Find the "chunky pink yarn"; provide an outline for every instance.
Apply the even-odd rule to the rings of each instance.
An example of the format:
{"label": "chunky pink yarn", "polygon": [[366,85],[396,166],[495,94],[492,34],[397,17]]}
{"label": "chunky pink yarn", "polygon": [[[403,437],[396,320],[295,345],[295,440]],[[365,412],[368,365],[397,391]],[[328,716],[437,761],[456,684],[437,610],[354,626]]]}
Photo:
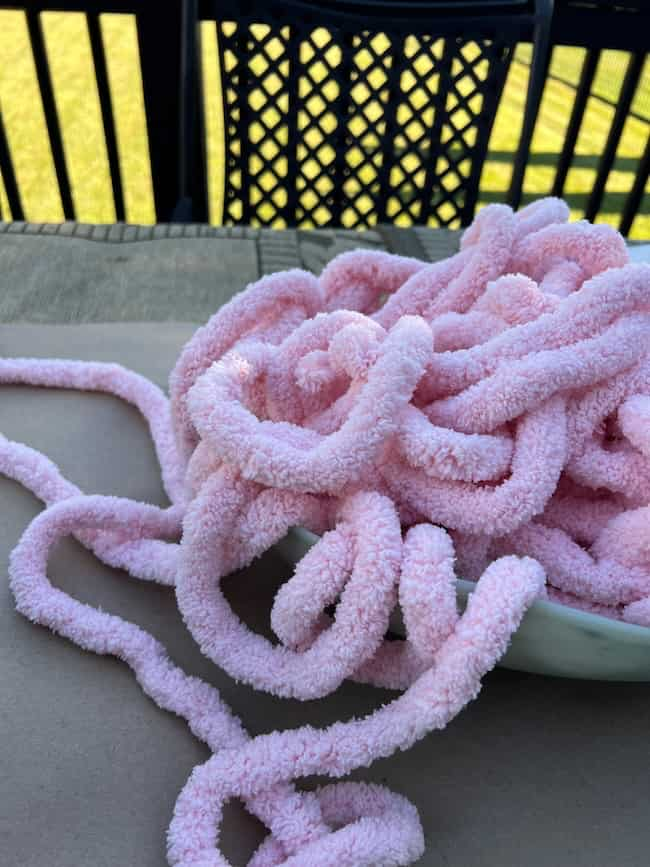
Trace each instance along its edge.
{"label": "chunky pink yarn", "polygon": [[[170,377],[170,400],[153,384],[117,365],[30,359],[0,359],[0,382],[107,391],[136,405],[149,425],[171,505],[166,509],[113,497],[84,496],[44,455],[0,437],[0,471],[31,489],[47,506],[26,530],[11,557],[10,581],[19,612],[95,653],[116,655],[130,666],[145,692],[161,706],[183,717],[214,755],[193,773],[178,799],[167,839],[169,863],[181,867],[214,867],[227,864],[218,847],[222,805],[239,796],[271,831],[250,867],[409,864],[423,854],[424,838],[414,806],[382,787],[347,782],[299,794],[292,781],[316,773],[337,779],[446,725],[479,691],[482,676],[499,661],[528,607],[539,597],[650,627],[650,266],[629,265],[623,239],[610,227],[566,223],[569,209],[557,199],[544,199],[515,214],[504,205],[485,207],[464,235],[459,254],[434,265],[385,253],[354,251],[335,258],[318,278],[298,270],[267,276],[227,303],[186,345]],[[250,738],[211,686],[178,670],[158,642],[131,623],[84,605],[51,586],[46,575],[50,548],[71,533],[103,560],[140,578],[173,585],[184,621],[204,654],[238,680],[280,696],[309,699],[326,695],[347,678],[401,690],[402,696],[365,719],[341,722],[321,731],[309,727]],[[251,562],[298,524],[322,536],[278,592],[271,614],[277,645],[250,631],[232,611],[220,588],[223,577]],[[464,615],[458,616],[455,592],[456,559],[460,574],[477,583]],[[405,626],[405,641],[386,641],[389,618],[399,602]]]}

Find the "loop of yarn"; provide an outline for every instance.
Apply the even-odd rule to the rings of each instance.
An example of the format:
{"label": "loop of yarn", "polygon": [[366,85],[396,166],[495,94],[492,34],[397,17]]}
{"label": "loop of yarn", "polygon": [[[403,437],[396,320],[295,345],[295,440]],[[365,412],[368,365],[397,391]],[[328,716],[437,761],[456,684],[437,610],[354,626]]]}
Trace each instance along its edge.
{"label": "loop of yarn", "polygon": [[[443,727],[478,693],[483,675],[496,664],[529,606],[541,596],[600,615],[650,627],[650,266],[628,264],[624,241],[612,228],[567,222],[569,209],[558,199],[545,199],[514,213],[507,206],[486,206],[463,236],[459,253],[435,265],[382,252],[354,251],[335,258],[318,278],[297,269],[263,278],[226,304],[185,346],[170,377],[170,401],[155,385],[117,365],[30,359],[0,359],[0,383],[106,391],[134,404],[148,422],[171,506],[164,509],[115,497],[85,496],[43,454],[0,437],[0,471],[40,496],[47,508],[28,526],[10,559],[10,582],[19,612],[90,651],[114,655],[130,666],[144,691],[162,707],[184,718],[214,755],[194,771],[178,799],[167,838],[170,865],[216,867],[227,863],[218,846],[222,807],[229,798],[241,798],[270,830],[249,867],[407,865],[423,854],[424,838],[415,807],[382,787],[343,782],[300,793],[293,781],[316,773],[338,779]],[[327,695],[347,678],[403,692],[374,714],[319,730],[307,727],[250,738],[213,687],[181,671],[168,658],[162,645],[135,625],[81,603],[53,587],[46,576],[49,551],[60,537],[72,534],[104,561],[142,579],[172,585],[185,623],[203,653],[233,677],[275,695],[306,700]],[[321,536],[276,595],[270,617],[277,645],[254,633],[234,614],[221,590],[222,578],[258,557],[298,524]],[[458,614],[455,592],[455,570],[477,584],[463,615]],[[389,619],[399,603],[407,637],[402,641],[386,640]]]}

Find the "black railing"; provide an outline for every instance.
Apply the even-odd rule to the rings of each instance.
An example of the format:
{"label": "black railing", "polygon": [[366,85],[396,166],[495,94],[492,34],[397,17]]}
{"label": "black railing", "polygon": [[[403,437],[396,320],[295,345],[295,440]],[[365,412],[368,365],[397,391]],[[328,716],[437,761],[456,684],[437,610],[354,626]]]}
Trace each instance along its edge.
{"label": "black railing", "polygon": [[[627,66],[602,152],[597,155],[593,185],[581,204],[585,217],[596,219],[606,202],[608,216],[616,209],[619,229],[628,234],[643,204],[650,168],[650,119],[635,117],[647,127],[638,157],[625,159],[634,176],[629,192],[610,194],[607,182],[621,162],[617,156],[635,97],[643,86],[650,19],[650,0],[480,0],[328,0],[188,0],[163,4],[122,0],[0,0],[0,7],[24,10],[57,187],[65,220],[78,218],[41,17],[43,11],[85,12],[116,220],[126,220],[125,186],[100,19],[101,13],[125,13],[135,16],[156,218],[159,222],[208,219],[208,194],[204,104],[218,94],[202,92],[199,22],[212,22],[218,41],[224,123],[223,221],[282,225],[361,225],[390,221],[456,226],[470,222],[477,201],[493,198],[478,189],[483,161],[497,157],[488,152],[489,135],[517,42],[534,44],[526,113],[517,147],[510,156],[513,164],[510,188],[497,196],[517,206],[523,197],[526,167],[537,162],[529,147],[545,87],[554,77],[549,72],[550,52],[556,44],[587,47],[547,192],[563,196],[570,173],[584,158],[575,155],[604,48],[628,51]],[[28,218],[14,170],[15,159],[0,112],[0,170],[11,219]],[[326,46],[312,36],[317,28],[328,34]],[[402,135],[409,123],[419,127],[415,135]],[[408,99],[419,88],[418,100]]]}
{"label": "black railing", "polygon": [[[177,218],[177,210],[181,196],[179,169],[187,122],[183,120],[179,84],[182,65],[182,20],[185,4],[174,2],[162,4],[124,0],[0,0],[0,11],[10,9],[22,11],[25,15],[31,50],[62,209],[65,219],[75,219],[77,215],[44,34],[42,12],[85,12],[108,159],[115,215],[118,221],[125,219],[124,195],[118,148],[99,17],[104,13],[129,14],[136,22],[144,107],[156,216],[160,222]],[[16,220],[28,218],[22,203],[9,148],[0,126],[0,172],[8,197],[12,218]],[[73,45],[68,47],[73,53],[78,47]]]}

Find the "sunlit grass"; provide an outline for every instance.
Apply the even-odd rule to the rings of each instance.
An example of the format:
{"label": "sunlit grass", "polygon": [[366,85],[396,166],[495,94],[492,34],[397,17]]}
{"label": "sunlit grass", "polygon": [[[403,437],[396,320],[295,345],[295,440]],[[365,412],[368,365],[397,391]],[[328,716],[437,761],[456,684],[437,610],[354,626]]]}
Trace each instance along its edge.
{"label": "sunlit grass", "polygon": [[[43,23],[77,218],[90,222],[109,222],[115,219],[105,144],[85,19],[79,14],[46,13]],[[3,10],[0,14],[0,103],[26,215],[32,221],[57,221],[63,218],[23,13]],[[133,222],[154,222],[154,212],[135,24],[131,16],[103,15],[102,26],[119,150],[127,219]],[[524,201],[550,192],[584,56],[583,49],[560,47],[554,51],[524,182]],[[611,123],[616,101],[626,69],[626,57],[619,52],[604,52],[594,81],[594,95],[589,101],[564,191],[575,217],[582,216]],[[390,58],[376,62],[366,50],[354,54],[354,63],[361,72],[371,63],[376,64],[369,78],[372,99],[363,109],[357,108],[369,96],[364,84],[352,89],[353,109],[348,124],[361,146],[346,153],[347,165],[354,170],[345,191],[353,195],[360,180],[367,190],[356,206],[369,210],[379,187],[382,140],[381,115]],[[521,45],[511,68],[496,118],[481,179],[479,205],[504,198],[509,185],[515,148],[519,139],[531,49]],[[648,61],[623,132],[598,219],[617,223],[646,141],[650,124],[650,65]],[[224,140],[215,28],[204,22],[202,32],[210,217],[215,224],[223,220]],[[265,123],[278,120],[277,141],[265,144],[263,156],[280,176],[287,171],[282,150],[289,132],[285,122],[289,97],[281,88],[273,106],[260,92],[250,94],[250,108],[262,111]],[[338,122],[334,112],[324,112],[319,129],[310,126],[308,112],[298,112],[298,158],[306,156],[308,149],[318,149],[319,160],[327,166],[337,156],[328,138]],[[411,143],[431,120],[425,92],[415,92],[409,106],[401,105],[398,115],[402,147]],[[308,211],[331,192],[331,182],[314,162],[302,168],[316,179],[298,190],[298,203]],[[313,114],[337,100],[337,85],[332,81],[317,90],[305,75],[299,80],[299,94]],[[427,166],[413,153],[404,160],[402,168],[413,174],[413,186],[422,188]],[[650,237],[649,189],[642,209],[633,226],[632,237]],[[253,205],[273,183],[272,175],[257,157],[248,169],[260,173],[260,190],[253,193]],[[406,216],[396,193],[390,195],[387,209],[399,224],[417,218],[417,206]],[[327,63],[336,64],[336,45],[327,49],[327,32],[322,30],[314,41],[328,52]],[[326,202],[311,215],[315,225],[330,218]],[[286,193],[279,189],[262,208],[281,207]],[[429,75],[432,61],[421,55],[417,61],[419,75]],[[316,59],[310,71],[316,82],[326,74],[326,68]],[[390,177],[392,191],[404,177],[398,166]],[[418,41],[413,37],[405,46],[406,55],[418,53]],[[406,72],[399,85],[406,94],[413,83]],[[300,61],[310,62],[311,47],[303,43]],[[382,56],[382,35],[372,42],[376,55]],[[258,55],[252,65],[258,75],[266,61]],[[341,223],[351,225],[356,215],[343,211]],[[0,183],[0,207],[7,214],[6,196]],[[427,86],[436,89],[438,79],[434,73]],[[379,121],[378,131],[368,127],[367,120]],[[469,92],[470,81],[460,83],[461,92]],[[253,123],[249,131],[252,139],[260,133]],[[447,112],[454,111],[453,101],[448,101]]]}
{"label": "sunlit grass", "polygon": [[[85,16],[74,13],[45,13],[42,18],[44,34],[64,143],[66,162],[78,218],[90,222],[111,222],[115,219],[104,136]],[[28,218],[35,221],[60,221],[63,217],[24,16],[22,12],[2,11],[0,15],[0,102],[24,209]],[[135,24],[130,15],[102,15],[102,34],[105,46],[109,79],[114,110],[127,217],[132,222],[154,222],[154,212]]]}

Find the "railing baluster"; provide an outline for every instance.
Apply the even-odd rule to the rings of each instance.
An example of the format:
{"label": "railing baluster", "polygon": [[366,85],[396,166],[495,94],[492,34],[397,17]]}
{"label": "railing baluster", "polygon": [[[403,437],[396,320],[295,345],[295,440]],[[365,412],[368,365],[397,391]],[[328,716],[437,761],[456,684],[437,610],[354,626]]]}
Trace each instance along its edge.
{"label": "railing baluster", "polygon": [[171,220],[187,221],[182,209],[180,159],[181,144],[180,127],[180,99],[179,70],[181,66],[181,35],[183,5],[174,1],[160,4],[140,3],[136,10],[137,35],[152,179],[157,222],[167,222]]}
{"label": "railing baluster", "polygon": [[0,170],[11,213],[12,220],[24,220],[24,213],[16,180],[1,112],[0,113]]}
{"label": "railing baluster", "polygon": [[600,50],[589,50],[584,60],[572,110],[564,142],[557,166],[556,173],[552,189],[552,195],[562,197],[566,180],[573,158],[577,141],[596,70],[600,57]]}
{"label": "railing baluster", "polygon": [[202,93],[200,53],[200,42],[197,35],[197,15],[196,0],[181,0],[181,55],[179,106],[179,198],[171,218],[172,222],[191,222],[198,219],[207,220],[207,204],[204,191],[200,192],[200,198],[195,198],[198,183],[202,175],[203,157],[200,141],[202,125],[202,119],[199,105]]}
{"label": "railing baluster", "polygon": [[67,220],[75,220],[75,213],[66,163],[61,131],[57,113],[52,83],[43,35],[42,25],[38,11],[33,8],[27,8],[26,13],[29,34],[49,139],[64,215]]}
{"label": "railing baluster", "polygon": [[626,201],[619,225],[619,231],[624,235],[628,235],[635,217],[640,207],[650,172],[650,133],[649,133],[644,152],[639,162],[633,186]]}
{"label": "railing baluster", "polygon": [[186,16],[186,54],[192,58],[185,71],[185,75],[191,78],[193,85],[190,95],[192,102],[190,106],[184,105],[182,111],[182,139],[185,143],[185,150],[188,155],[186,183],[191,195],[191,211],[190,218],[192,222],[209,222],[209,195],[207,175],[207,125],[204,112],[205,102],[205,95],[203,73],[203,52],[200,25],[196,10]]}
{"label": "railing baluster", "polygon": [[613,165],[621,136],[645,61],[646,52],[639,52],[631,55],[619,98],[617,107],[605,148],[600,160],[596,179],[589,197],[584,215],[587,220],[593,221],[599,211],[602,201],[608,176]]}
{"label": "railing baluster", "polygon": [[115,207],[116,221],[125,221],[125,211],[118,150],[110,94],[106,62],[100,27],[99,13],[94,10],[87,14],[87,20],[94,66],[101,111]]}
{"label": "railing baluster", "polygon": [[512,208],[517,209],[521,202],[525,172],[528,162],[532,140],[545,87],[552,49],[550,31],[553,14],[554,0],[536,0],[536,19],[533,44],[533,55],[530,69],[523,122],[507,199],[508,203]]}
{"label": "railing baluster", "polygon": [[[493,103],[488,115],[489,120],[483,124],[483,129],[479,125],[476,147],[477,151],[475,156],[472,160],[469,175],[466,182],[466,190],[464,202],[460,213],[461,223],[463,227],[470,225],[474,217],[478,199],[481,175],[488,155],[487,150],[492,132],[497,111],[504,92],[507,79],[513,58],[514,52],[504,46],[502,56],[498,58],[494,56],[491,62],[495,65],[501,62],[503,70],[499,73],[502,77],[497,94],[491,97]],[[484,105],[489,103],[490,96],[489,92],[484,95]]]}

